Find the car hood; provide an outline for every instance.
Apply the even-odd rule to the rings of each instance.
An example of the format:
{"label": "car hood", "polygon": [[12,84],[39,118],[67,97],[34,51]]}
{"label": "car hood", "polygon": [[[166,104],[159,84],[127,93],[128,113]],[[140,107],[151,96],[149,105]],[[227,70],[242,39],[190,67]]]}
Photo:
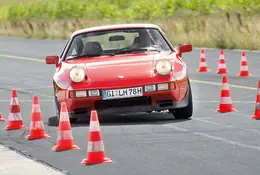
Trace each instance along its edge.
{"label": "car hood", "polygon": [[158,53],[152,52],[148,54],[131,54],[123,55],[109,56],[86,58],[72,60],[68,60],[61,63],[62,64],[61,69],[59,72],[63,72],[62,79],[64,79],[64,72],[68,75],[69,69],[76,65],[80,65],[86,69],[86,75],[89,83],[93,84],[97,83],[114,82],[132,80],[137,80],[148,79],[156,76],[154,71],[155,67],[156,61],[163,58],[167,58],[173,62],[176,58],[176,54],[171,52],[164,52]]}

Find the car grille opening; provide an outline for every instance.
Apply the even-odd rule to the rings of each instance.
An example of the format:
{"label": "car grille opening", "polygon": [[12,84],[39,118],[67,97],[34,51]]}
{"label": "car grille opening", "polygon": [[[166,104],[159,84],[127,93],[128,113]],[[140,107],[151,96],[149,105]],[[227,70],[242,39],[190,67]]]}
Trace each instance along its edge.
{"label": "car grille opening", "polygon": [[157,101],[157,105],[159,105],[159,107],[163,107],[172,106],[173,105],[173,101],[171,100],[160,100],[162,101]]}
{"label": "car grille opening", "polygon": [[134,106],[145,105],[151,105],[151,98],[149,97],[137,97],[133,98],[120,99],[104,100],[97,100],[95,103],[95,108],[98,109],[102,109],[116,107]]}

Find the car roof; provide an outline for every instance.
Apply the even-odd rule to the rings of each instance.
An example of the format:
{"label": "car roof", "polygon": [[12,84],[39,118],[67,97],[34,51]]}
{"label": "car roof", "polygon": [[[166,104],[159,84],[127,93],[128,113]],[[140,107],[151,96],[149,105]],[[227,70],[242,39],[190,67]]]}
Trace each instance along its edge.
{"label": "car roof", "polygon": [[161,30],[160,27],[154,24],[119,24],[115,25],[108,25],[93,27],[83,29],[75,31],[72,35],[73,38],[74,36],[82,33],[98,31],[106,30],[110,30],[126,28],[154,28],[160,30]]}

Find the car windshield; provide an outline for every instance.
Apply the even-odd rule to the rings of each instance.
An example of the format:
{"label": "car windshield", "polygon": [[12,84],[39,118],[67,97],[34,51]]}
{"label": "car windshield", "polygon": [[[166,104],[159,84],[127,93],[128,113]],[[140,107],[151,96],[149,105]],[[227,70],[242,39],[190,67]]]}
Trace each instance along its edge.
{"label": "car windshield", "polygon": [[67,59],[73,59],[83,57],[89,57],[107,55],[114,55],[132,53],[150,51],[155,51],[159,52],[166,51],[172,51],[171,47],[168,44],[165,39],[162,35],[157,29],[151,28],[136,28],[138,29],[130,28],[125,29],[119,29],[104,31],[100,31],[84,33],[78,35],[74,37],[70,45],[65,57]]}

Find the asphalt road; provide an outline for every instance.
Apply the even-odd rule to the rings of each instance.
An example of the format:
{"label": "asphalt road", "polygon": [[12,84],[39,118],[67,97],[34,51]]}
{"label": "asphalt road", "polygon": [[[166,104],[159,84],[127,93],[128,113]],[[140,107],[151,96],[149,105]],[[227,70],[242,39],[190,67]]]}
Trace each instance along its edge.
{"label": "asphalt road", "polygon": [[[44,120],[46,132],[52,137],[46,140],[27,141],[23,137],[28,134],[28,130],[10,131],[0,131],[0,142],[5,145],[17,150],[26,155],[70,174],[77,175],[88,174],[109,175],[122,174],[127,175],[144,174],[157,175],[161,174],[196,175],[200,174],[205,175],[242,175],[246,174],[255,175],[260,173],[259,159],[260,161],[260,123],[250,118],[254,112],[257,87],[260,71],[260,53],[246,52],[249,65],[249,69],[253,76],[244,78],[236,76],[239,71],[240,52],[232,51],[225,51],[225,56],[229,72],[228,76],[233,103],[238,112],[222,114],[216,113],[219,103],[222,77],[216,74],[219,56],[219,50],[206,50],[207,63],[212,72],[206,73],[198,73],[199,50],[195,50],[191,53],[185,54],[184,59],[188,65],[191,79],[194,101],[194,114],[192,119],[184,121],[172,120],[170,114],[151,114],[116,116],[99,116],[107,156],[113,160],[113,164],[103,164],[91,166],[80,165],[81,160],[85,157],[87,145],[88,122],[73,125],[73,134],[76,144],[82,149],[57,153],[50,150],[56,143],[57,127],[47,126],[48,118],[55,115],[51,84],[51,80],[54,70],[53,65],[45,65],[43,60],[46,55],[59,55],[64,45],[64,41],[22,39],[9,37],[0,37],[0,111],[7,120],[11,94],[11,89],[17,89],[24,123],[29,127],[31,111],[32,95],[38,95]],[[0,123],[0,128],[4,128],[7,123]]]}

